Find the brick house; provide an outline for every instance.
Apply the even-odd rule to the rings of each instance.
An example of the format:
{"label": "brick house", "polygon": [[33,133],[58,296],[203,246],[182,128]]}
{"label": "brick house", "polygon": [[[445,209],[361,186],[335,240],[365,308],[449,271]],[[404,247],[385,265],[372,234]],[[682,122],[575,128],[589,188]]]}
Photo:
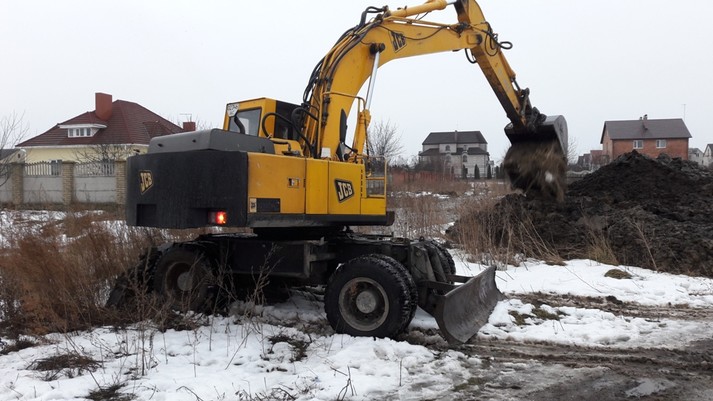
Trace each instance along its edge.
{"label": "brick house", "polygon": [[646,115],[637,120],[605,121],[600,142],[603,146],[604,156],[609,162],[623,154],[635,150],[640,153],[652,157],[657,157],[660,153],[665,153],[672,157],[679,157],[684,160],[688,160],[688,145],[691,135],[682,119],[649,119]]}
{"label": "brick house", "polygon": [[477,165],[480,178],[485,178],[490,161],[487,149],[487,142],[480,131],[454,131],[452,132],[431,132],[422,143],[422,150],[419,154],[419,161],[424,164],[433,166],[436,171],[450,172],[457,178],[474,178]]}
{"label": "brick house", "polygon": [[137,103],[121,100],[112,101],[112,95],[103,93],[95,93],[95,110],[85,112],[58,124],[41,134],[16,145],[25,151],[26,162],[31,163],[43,161],[78,161],[117,160],[124,159],[134,153],[141,153],[146,151],[151,138],[162,135],[195,130],[195,123],[190,122],[181,127],[167,120]]}

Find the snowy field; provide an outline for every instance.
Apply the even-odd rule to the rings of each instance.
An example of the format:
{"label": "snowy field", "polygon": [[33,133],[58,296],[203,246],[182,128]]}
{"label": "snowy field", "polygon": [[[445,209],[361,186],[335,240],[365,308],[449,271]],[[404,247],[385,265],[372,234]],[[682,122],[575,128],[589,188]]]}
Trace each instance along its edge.
{"label": "snowy field", "polygon": [[[435,320],[419,309],[405,340],[361,338],[333,334],[326,321],[318,295],[305,292],[296,292],[286,303],[263,307],[259,317],[243,318],[205,317],[202,326],[192,330],[159,332],[151,327],[140,325],[117,331],[107,327],[69,335],[48,335],[45,344],[0,356],[0,400],[74,400],[87,398],[99,389],[116,388],[128,397],[110,399],[169,400],[449,400],[472,379],[473,371],[483,368],[485,361],[468,351],[469,345],[449,347],[437,336]],[[634,267],[609,266],[586,260],[573,260],[560,267],[532,261],[497,272],[497,285],[508,298],[498,304],[488,323],[479,332],[476,341],[491,339],[617,348],[652,347],[678,348],[702,338],[710,338],[713,322],[703,319],[649,319],[597,309],[529,303],[522,300],[535,294],[566,295],[615,300],[648,308],[677,306],[705,310],[713,308],[713,280],[659,273]],[[86,355],[98,362],[94,369],[81,371],[74,369],[36,371],[37,361],[56,355]],[[453,251],[460,275],[476,275],[483,266],[464,262],[465,255]],[[616,279],[603,276],[611,268],[623,269],[632,276],[628,279]]]}

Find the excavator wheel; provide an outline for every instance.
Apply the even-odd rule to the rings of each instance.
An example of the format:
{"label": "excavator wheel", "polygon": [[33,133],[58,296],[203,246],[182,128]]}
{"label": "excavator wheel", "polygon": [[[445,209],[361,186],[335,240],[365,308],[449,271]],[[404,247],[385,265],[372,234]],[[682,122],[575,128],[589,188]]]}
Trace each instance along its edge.
{"label": "excavator wheel", "polygon": [[201,250],[181,247],[175,247],[165,252],[157,262],[154,280],[154,291],[171,305],[173,309],[181,311],[210,312],[215,304],[215,287],[216,281],[213,272],[212,265],[205,254]]}
{"label": "excavator wheel", "polygon": [[336,332],[355,336],[396,337],[410,321],[412,306],[411,288],[398,268],[381,258],[368,255],[353,259],[343,264],[332,274],[327,285],[324,299],[327,318],[331,326]]}
{"label": "excavator wheel", "polygon": [[526,141],[513,143],[506,154],[503,166],[514,188],[522,190],[527,197],[555,200],[559,202],[563,202],[566,189],[565,173],[566,169],[566,159],[557,140],[549,141]]}
{"label": "excavator wheel", "polygon": [[405,266],[393,258],[389,256],[381,254],[371,254],[368,256],[383,260],[390,264],[393,268],[399,272],[408,285],[409,289],[411,304],[411,310],[408,317],[400,331],[402,331],[406,329],[412,320],[418,307],[418,290],[414,280],[410,272],[406,268]]}

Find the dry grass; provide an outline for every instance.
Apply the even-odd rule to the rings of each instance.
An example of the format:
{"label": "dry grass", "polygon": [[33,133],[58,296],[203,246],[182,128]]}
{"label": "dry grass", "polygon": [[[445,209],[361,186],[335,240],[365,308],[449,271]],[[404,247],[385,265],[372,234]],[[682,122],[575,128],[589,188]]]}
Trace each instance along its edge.
{"label": "dry grass", "polygon": [[532,221],[523,217],[519,211],[497,205],[503,196],[513,191],[503,186],[490,187],[482,197],[476,198],[460,203],[457,212],[459,219],[457,229],[452,232],[453,240],[458,243],[471,255],[476,259],[472,261],[488,264],[518,264],[523,257],[531,257],[540,259],[552,264],[563,264],[564,259],[546,240],[541,237]]}
{"label": "dry grass", "polygon": [[108,213],[70,212],[64,218],[48,221],[15,221],[13,225],[3,230],[2,235],[5,241],[0,262],[0,328],[2,335],[16,338],[22,334],[38,335],[53,331],[66,332],[87,328],[97,325],[114,323],[119,317],[106,311],[104,306],[110,290],[117,276],[135,263],[141,253],[147,248],[174,239],[184,237],[193,238],[197,233],[172,232],[120,226],[112,227],[110,222],[117,220],[116,214]]}
{"label": "dry grass", "polygon": [[605,228],[607,224],[605,216],[588,217],[584,216],[579,223],[578,234],[583,236],[581,249],[569,249],[560,244],[553,243],[551,239],[543,237],[540,233],[535,223],[529,213],[517,209],[517,203],[499,203],[504,193],[491,192],[487,196],[475,201],[466,201],[461,203],[457,212],[460,219],[456,229],[452,231],[453,240],[461,245],[469,254],[474,256],[474,262],[517,264],[524,258],[535,258],[550,264],[561,265],[568,259],[585,257],[605,264],[618,265],[618,261]]}

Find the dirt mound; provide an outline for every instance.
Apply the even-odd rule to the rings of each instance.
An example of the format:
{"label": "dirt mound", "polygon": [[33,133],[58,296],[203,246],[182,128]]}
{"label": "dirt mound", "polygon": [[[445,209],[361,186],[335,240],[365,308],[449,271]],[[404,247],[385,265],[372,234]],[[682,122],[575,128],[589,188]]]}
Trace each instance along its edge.
{"label": "dirt mound", "polygon": [[507,195],[486,216],[481,212],[480,219],[498,223],[503,229],[490,231],[500,244],[504,245],[502,238],[512,238],[512,235],[504,235],[503,230],[524,222],[536,231],[536,235],[520,236],[521,244],[510,243],[511,246],[527,246],[527,242],[540,241],[566,259],[589,258],[605,262],[638,266],[663,271],[713,277],[713,172],[694,163],[663,155],[655,159],[634,152],[623,155],[613,162],[571,184],[563,204],[527,198],[521,195]]}

